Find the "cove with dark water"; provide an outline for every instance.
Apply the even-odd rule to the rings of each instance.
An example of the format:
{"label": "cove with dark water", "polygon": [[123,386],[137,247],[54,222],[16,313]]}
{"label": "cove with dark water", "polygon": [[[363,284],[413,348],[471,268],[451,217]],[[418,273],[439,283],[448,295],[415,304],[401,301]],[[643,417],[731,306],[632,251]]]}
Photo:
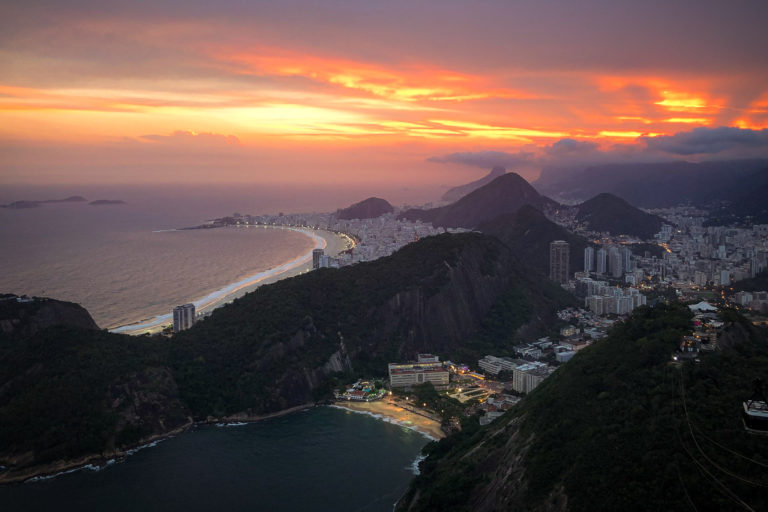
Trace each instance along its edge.
{"label": "cove with dark water", "polygon": [[0,511],[84,510],[127,511],[209,510],[246,511],[391,511],[414,475],[414,465],[420,450],[429,440],[420,433],[364,415],[327,407],[320,407],[254,423],[222,427],[204,425],[140,451],[122,461],[96,471],[85,469],[46,480],[0,487]]}

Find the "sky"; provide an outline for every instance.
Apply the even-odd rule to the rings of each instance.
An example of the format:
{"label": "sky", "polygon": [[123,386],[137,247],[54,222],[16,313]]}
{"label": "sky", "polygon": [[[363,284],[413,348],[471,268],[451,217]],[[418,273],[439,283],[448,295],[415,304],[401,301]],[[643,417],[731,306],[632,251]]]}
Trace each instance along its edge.
{"label": "sky", "polygon": [[768,3],[763,0],[693,0],[628,2],[613,0],[520,0],[436,1],[312,0],[132,1],[0,0],[0,184],[104,183],[351,183],[456,184],[479,177],[493,165],[503,165],[533,180],[545,166],[644,161],[768,157]]}

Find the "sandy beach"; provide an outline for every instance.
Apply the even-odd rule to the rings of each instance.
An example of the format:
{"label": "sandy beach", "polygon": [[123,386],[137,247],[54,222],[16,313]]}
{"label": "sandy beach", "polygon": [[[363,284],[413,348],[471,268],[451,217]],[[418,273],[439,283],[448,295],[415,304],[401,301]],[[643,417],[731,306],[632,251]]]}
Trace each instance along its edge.
{"label": "sandy beach", "polygon": [[[273,283],[279,280],[305,273],[312,269],[312,250],[320,248],[327,254],[334,257],[347,248],[347,238],[329,231],[277,226],[255,226],[247,229],[288,229],[299,232],[313,239],[314,243],[312,249],[294,259],[279,266],[259,273],[228,285],[202,298],[191,301],[195,304],[198,313],[206,313],[254,290],[262,285]],[[164,327],[172,322],[172,314],[163,314],[150,319],[119,327],[109,330],[113,332],[134,335],[160,332]]]}
{"label": "sandy beach", "polygon": [[337,401],[332,407],[342,408],[357,413],[369,414],[379,419],[415,430],[434,440],[441,439],[447,436],[442,430],[439,421],[405,409],[394,402],[386,399],[369,402]]}

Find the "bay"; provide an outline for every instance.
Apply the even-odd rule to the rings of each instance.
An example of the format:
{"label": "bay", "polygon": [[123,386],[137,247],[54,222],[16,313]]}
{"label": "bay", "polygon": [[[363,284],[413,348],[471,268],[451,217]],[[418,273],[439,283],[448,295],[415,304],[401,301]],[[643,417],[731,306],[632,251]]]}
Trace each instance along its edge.
{"label": "bay", "polygon": [[254,423],[228,427],[202,426],[138,452],[121,462],[97,471],[84,470],[37,482],[0,487],[0,505],[7,511],[29,511],[62,509],[128,511],[183,510],[276,511],[391,511],[414,475],[413,463],[428,439],[415,431],[366,416],[328,407],[320,407]]}

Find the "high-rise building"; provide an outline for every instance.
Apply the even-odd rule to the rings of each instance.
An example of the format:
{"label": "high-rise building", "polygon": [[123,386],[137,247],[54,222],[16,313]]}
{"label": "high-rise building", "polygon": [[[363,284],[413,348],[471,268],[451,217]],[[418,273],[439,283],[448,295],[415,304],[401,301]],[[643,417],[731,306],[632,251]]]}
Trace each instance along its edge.
{"label": "high-rise building", "polygon": [[594,247],[589,246],[584,249],[584,272],[592,272],[595,270],[594,251]]}
{"label": "high-rise building", "polygon": [[312,254],[313,256],[313,269],[317,269],[320,268],[321,257],[325,254],[323,249],[314,249]]}
{"label": "high-rise building", "polygon": [[195,306],[191,303],[186,304],[174,307],[173,312],[173,331],[176,333],[189,328],[195,323]]}
{"label": "high-rise building", "polygon": [[596,254],[596,272],[599,274],[605,274],[607,270],[607,252],[604,248],[600,248]]}
{"label": "high-rise building", "polygon": [[632,261],[631,259],[632,253],[630,248],[623,245],[620,251],[622,259],[623,266],[624,272],[628,272],[632,270]]}
{"label": "high-rise building", "polygon": [[608,252],[608,262],[610,270],[612,277],[618,278],[622,276],[623,272],[623,263],[619,249],[616,247],[611,247]]}
{"label": "high-rise building", "polygon": [[569,279],[569,245],[566,241],[558,240],[550,243],[550,279],[556,282],[563,284],[567,283]]}

